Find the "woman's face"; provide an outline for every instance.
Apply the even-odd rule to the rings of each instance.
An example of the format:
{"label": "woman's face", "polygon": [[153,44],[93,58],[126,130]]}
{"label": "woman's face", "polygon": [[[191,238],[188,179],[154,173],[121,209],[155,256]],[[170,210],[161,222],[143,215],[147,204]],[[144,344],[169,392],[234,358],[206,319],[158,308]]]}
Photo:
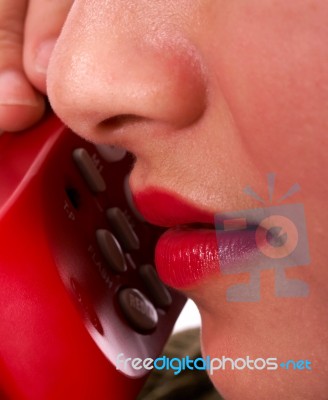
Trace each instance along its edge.
{"label": "woman's face", "polygon": [[[310,263],[295,262],[286,272],[288,279],[296,278],[308,284],[309,292],[306,297],[278,297],[275,293],[275,276],[279,284],[277,268],[264,268],[259,275],[260,297],[255,301],[229,301],[226,290],[233,284],[245,282],[259,270],[252,260],[252,251],[239,249],[247,239],[244,233],[226,242],[231,263],[240,261],[240,273],[222,274],[222,261],[214,230],[181,228],[162,240],[157,253],[158,271],[166,282],[183,290],[196,302],[201,312],[203,353],[212,357],[251,358],[276,358],[280,361],[308,359],[313,370],[219,370],[210,377],[225,399],[271,398],[324,399],[328,390],[326,361],[328,357],[328,249],[325,229],[328,225],[328,184],[328,45],[328,2],[311,0],[130,0],[76,0],[55,48],[48,71],[48,93],[54,110],[74,131],[92,141],[124,147],[136,155],[136,162],[129,182],[139,208],[151,222],[172,226],[189,222],[212,222],[214,214],[281,205],[301,203],[305,209],[307,241],[310,251]],[[265,200],[269,198],[267,187],[267,173],[276,173],[276,184],[272,202],[261,203],[244,193],[244,188],[250,186]],[[302,189],[282,203],[276,202],[296,182]]]}

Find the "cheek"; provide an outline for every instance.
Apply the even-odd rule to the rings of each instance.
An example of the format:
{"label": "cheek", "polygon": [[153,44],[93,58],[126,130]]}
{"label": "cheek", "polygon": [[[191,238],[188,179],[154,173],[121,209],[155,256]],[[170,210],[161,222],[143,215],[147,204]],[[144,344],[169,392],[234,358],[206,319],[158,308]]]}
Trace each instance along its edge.
{"label": "cheek", "polygon": [[[212,69],[216,73],[215,77],[228,104],[240,137],[258,169],[264,174],[271,170],[297,175],[298,171],[307,164],[313,173],[318,166],[313,162],[313,154],[320,156],[323,162],[324,153],[318,145],[318,140],[328,146],[327,135],[322,135],[327,129],[327,121],[324,121],[327,94],[322,82],[327,80],[328,72],[325,66],[328,55],[326,47],[321,38],[325,37],[326,28],[313,25],[318,16],[311,20],[311,10],[307,10],[308,18],[302,16],[304,4],[292,6],[280,4],[275,7],[266,1],[256,7],[253,0],[242,5],[229,7],[229,13],[225,15],[225,24],[220,19],[217,24],[221,22],[219,33],[220,41],[216,46],[212,58]],[[312,156],[307,159],[298,156],[303,153]],[[288,167],[289,172],[285,171],[287,163],[291,163]],[[300,5],[301,11],[296,10]]]}
{"label": "cheek", "polygon": [[268,301],[269,297],[256,304],[237,303],[233,305],[221,304],[221,311],[215,314],[212,310],[205,311],[201,308],[202,322],[202,349],[203,357],[209,356],[213,363],[215,358],[221,360],[227,357],[235,361],[239,358],[252,360],[274,358],[278,362],[289,360],[309,360],[316,372],[312,370],[302,371],[293,370],[287,371],[280,368],[272,370],[265,368],[261,370],[262,360],[258,368],[245,368],[232,370],[227,362],[225,369],[219,367],[210,374],[210,378],[225,400],[236,399],[254,400],[254,391],[257,398],[290,398],[321,398],[327,390],[326,378],[327,370],[324,361],[327,356],[326,342],[328,337],[325,330],[327,317],[319,318],[325,315],[325,307],[319,304],[326,304],[326,295],[317,286],[313,297],[304,301],[290,301],[280,300]]}

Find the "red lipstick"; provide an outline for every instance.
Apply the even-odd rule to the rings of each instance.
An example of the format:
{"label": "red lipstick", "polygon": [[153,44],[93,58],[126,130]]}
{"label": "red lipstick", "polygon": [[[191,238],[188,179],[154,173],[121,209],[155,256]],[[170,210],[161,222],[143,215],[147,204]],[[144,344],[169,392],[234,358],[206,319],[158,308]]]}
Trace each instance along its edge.
{"label": "red lipstick", "polygon": [[155,260],[158,273],[162,280],[167,284],[176,288],[183,288],[192,285],[206,277],[213,274],[219,274],[220,267],[218,247],[215,230],[185,228],[184,227],[168,230],[159,240],[156,247]]}
{"label": "red lipstick", "polygon": [[159,275],[164,282],[173,287],[182,289],[196,284],[206,277],[215,275],[219,277],[220,271],[227,274],[230,266],[235,270],[240,262],[240,273],[244,262],[248,262],[252,253],[256,252],[255,230],[237,230],[229,232],[220,232],[215,229],[214,222],[214,214],[197,208],[176,196],[153,189],[137,193],[134,198],[137,207],[146,220],[154,224],[172,228],[165,232],[160,238],[156,246],[155,261]]}

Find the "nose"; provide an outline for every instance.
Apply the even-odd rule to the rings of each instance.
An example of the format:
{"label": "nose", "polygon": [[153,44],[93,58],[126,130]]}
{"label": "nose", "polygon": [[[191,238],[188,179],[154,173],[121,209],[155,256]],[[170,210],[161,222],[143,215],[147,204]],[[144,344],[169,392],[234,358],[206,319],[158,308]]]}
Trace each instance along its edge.
{"label": "nose", "polygon": [[[76,1],[61,33],[51,59],[48,71],[48,95],[52,106],[61,119],[74,131],[92,141],[113,144],[125,147],[134,152],[136,145],[135,135],[141,125],[144,132],[157,129],[171,131],[182,129],[196,122],[203,114],[206,107],[206,84],[201,57],[193,43],[176,23],[163,16],[154,17],[154,13],[147,9],[148,0],[134,3],[113,0],[113,2]],[[131,4],[126,10],[124,4]]]}

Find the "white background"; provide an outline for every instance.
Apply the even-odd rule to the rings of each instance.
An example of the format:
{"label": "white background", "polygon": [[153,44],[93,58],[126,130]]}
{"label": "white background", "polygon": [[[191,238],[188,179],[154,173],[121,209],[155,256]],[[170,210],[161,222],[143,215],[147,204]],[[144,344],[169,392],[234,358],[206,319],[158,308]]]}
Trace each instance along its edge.
{"label": "white background", "polygon": [[198,327],[201,325],[201,321],[199,312],[196,306],[192,300],[188,300],[176,323],[174,327],[173,333],[174,333],[190,328]]}

